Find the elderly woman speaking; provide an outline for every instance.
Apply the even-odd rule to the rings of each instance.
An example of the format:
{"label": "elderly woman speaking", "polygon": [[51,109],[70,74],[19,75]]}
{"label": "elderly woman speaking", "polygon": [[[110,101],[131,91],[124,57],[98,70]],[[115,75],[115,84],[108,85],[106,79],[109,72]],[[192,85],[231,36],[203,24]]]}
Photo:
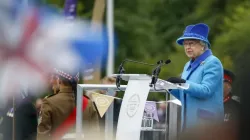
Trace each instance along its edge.
{"label": "elderly woman speaking", "polygon": [[223,121],[223,67],[219,59],[213,55],[210,49],[210,44],[208,40],[209,27],[206,24],[201,23],[192,25],[187,26],[182,36],[175,41],[180,45],[184,47],[185,53],[191,60],[185,64],[181,77],[182,78],[174,77],[170,77],[167,81],[174,83],[185,83],[189,84],[189,88],[184,90],[180,89],[171,90],[170,93],[180,100],[182,104],[182,130],[188,128],[194,127],[195,125],[213,122]]}

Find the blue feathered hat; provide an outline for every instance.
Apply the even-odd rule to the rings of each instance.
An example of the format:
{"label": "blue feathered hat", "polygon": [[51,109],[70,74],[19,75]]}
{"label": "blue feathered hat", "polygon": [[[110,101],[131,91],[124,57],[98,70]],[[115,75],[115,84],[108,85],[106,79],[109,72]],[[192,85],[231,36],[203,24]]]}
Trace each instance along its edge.
{"label": "blue feathered hat", "polygon": [[183,45],[183,41],[186,39],[195,39],[203,41],[207,43],[209,48],[210,46],[210,42],[208,41],[208,37],[209,29],[208,25],[207,25],[203,23],[197,23],[199,24],[192,25],[188,25],[184,31],[183,35],[179,38],[176,41],[177,44],[182,45]]}

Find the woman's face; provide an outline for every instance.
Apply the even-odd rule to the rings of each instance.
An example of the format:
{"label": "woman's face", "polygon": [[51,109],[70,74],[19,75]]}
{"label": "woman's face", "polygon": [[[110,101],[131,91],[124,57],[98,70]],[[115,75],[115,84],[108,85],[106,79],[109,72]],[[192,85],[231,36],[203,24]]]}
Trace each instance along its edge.
{"label": "woman's face", "polygon": [[186,54],[189,58],[194,59],[195,59],[199,56],[204,52],[204,46],[201,45],[199,40],[184,40],[183,44],[185,51]]}
{"label": "woman's face", "polygon": [[224,91],[223,89],[224,93],[224,97],[228,96],[230,93],[232,89],[232,87],[230,83],[228,82],[224,82]]}

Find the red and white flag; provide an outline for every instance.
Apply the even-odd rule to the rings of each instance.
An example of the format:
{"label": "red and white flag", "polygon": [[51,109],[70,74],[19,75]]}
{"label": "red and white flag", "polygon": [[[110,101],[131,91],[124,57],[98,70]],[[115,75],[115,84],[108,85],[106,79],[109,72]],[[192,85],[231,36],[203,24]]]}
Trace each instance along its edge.
{"label": "red and white flag", "polygon": [[[47,14],[50,12],[43,12],[39,9],[32,7],[25,7],[27,8],[17,15],[17,18],[13,19],[8,16],[4,12],[0,11],[0,100],[5,100],[9,95],[18,94],[20,89],[27,87],[34,93],[37,94],[44,90],[49,82],[47,76],[55,67],[70,72],[76,71],[83,63],[81,53],[74,48],[72,40],[84,41],[84,40],[88,42],[91,47],[91,43],[98,42],[98,39],[89,38],[90,32],[86,32],[89,26],[88,22],[78,20],[70,21],[66,20],[63,16],[59,16],[54,14]],[[96,45],[95,47],[102,47],[101,42],[98,46]],[[91,49],[90,47],[86,52]]]}

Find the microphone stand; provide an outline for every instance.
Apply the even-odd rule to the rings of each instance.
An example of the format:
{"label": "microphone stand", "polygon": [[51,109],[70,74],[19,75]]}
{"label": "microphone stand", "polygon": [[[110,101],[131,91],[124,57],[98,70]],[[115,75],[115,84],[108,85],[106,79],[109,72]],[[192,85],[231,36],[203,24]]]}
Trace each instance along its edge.
{"label": "microphone stand", "polygon": [[171,61],[169,58],[168,60],[167,60],[164,62],[161,60],[157,62],[158,66],[153,70],[152,74],[152,78],[151,82],[149,86],[152,87],[154,86],[154,90],[157,91],[166,90],[166,91],[168,90],[164,89],[157,90],[155,84],[156,86],[156,83],[158,79],[158,77],[161,71],[161,67],[164,65],[166,65],[172,62]]}
{"label": "microphone stand", "polygon": [[121,80],[121,73],[122,74],[126,73],[125,72],[125,70],[123,66],[123,65],[125,61],[123,61],[120,65],[118,69],[118,75],[119,73],[120,75],[117,76],[116,79],[116,84],[117,90],[118,88],[121,92],[122,90],[119,88],[121,83],[122,78]]}
{"label": "microphone stand", "polygon": [[118,74],[119,74],[116,78],[116,85],[117,89],[119,89],[121,91],[119,87],[120,87],[121,81],[122,80],[121,75],[125,73],[125,70],[123,66],[126,63],[124,62],[129,62],[145,65],[151,66],[155,66],[157,65],[157,67],[153,70],[152,75],[152,80],[149,86],[152,87],[154,85],[155,88],[155,85],[158,79],[159,74],[161,70],[161,67],[165,64],[167,64],[171,62],[171,60],[168,60],[164,62],[163,60],[158,61],[157,64],[152,64],[147,63],[138,61],[131,60],[129,59],[125,59],[120,65],[118,69]]}
{"label": "microphone stand", "polygon": [[[118,88],[121,92],[120,87],[119,89],[121,82],[122,78],[121,80],[121,74],[124,74],[125,72],[125,70],[123,66],[125,63],[126,62],[130,62],[138,64],[151,66],[155,66],[155,64],[151,64],[143,62],[133,60],[129,59],[125,59],[120,65],[118,69],[118,74],[119,74],[116,78],[116,84],[117,90]],[[163,61],[162,62],[163,64]]]}
{"label": "microphone stand", "polygon": [[162,64],[163,66],[163,61],[161,60],[156,63],[158,64],[157,67],[153,70],[152,74],[152,78],[151,82],[149,86],[152,87],[153,87],[153,84],[155,88],[155,85],[158,79],[159,74],[161,70]]}

